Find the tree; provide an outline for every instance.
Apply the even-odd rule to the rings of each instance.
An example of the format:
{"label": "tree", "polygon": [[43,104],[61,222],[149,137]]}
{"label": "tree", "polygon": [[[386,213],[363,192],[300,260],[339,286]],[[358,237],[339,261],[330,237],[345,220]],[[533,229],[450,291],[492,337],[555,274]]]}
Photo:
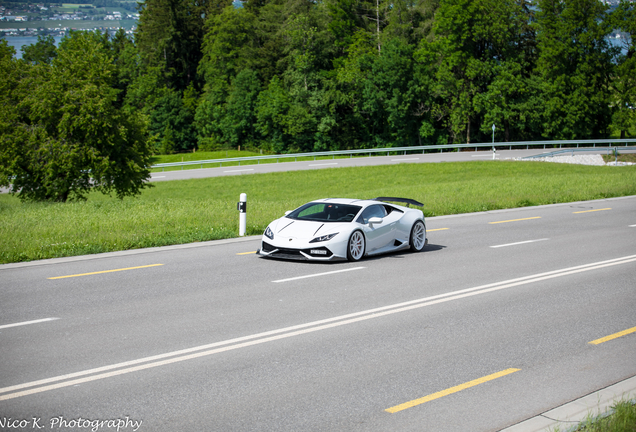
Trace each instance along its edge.
{"label": "tree", "polygon": [[259,93],[256,109],[257,119],[257,129],[261,135],[268,143],[267,148],[275,153],[283,153],[288,149],[291,138],[289,132],[285,127],[286,121],[286,117],[290,107],[289,95],[284,88],[280,79],[276,75],[264,90]]}
{"label": "tree", "polygon": [[89,191],[96,190],[106,193],[115,192],[119,198],[137,194],[149,184],[145,181],[151,176],[148,169],[150,153],[145,140],[145,125],[137,116],[122,112],[117,106],[117,90],[112,87],[115,70],[111,53],[104,47],[99,34],[74,32],[62,41],[51,64],[8,63],[3,58],[1,66],[15,86],[10,95],[3,91],[0,109],[0,123],[2,131],[0,138],[0,183],[23,200],[45,200],[62,202],[75,199],[84,199]]}
{"label": "tree", "polygon": [[205,25],[206,32],[203,41],[203,58],[199,65],[199,74],[204,77],[206,83],[205,92],[226,92],[234,77],[242,70],[249,67],[249,62],[256,53],[253,51],[255,16],[250,12],[241,8],[237,9],[230,5],[224,8],[220,14],[209,17]]}
{"label": "tree", "polygon": [[496,53],[495,61],[492,66],[492,78],[485,91],[476,95],[474,102],[475,109],[483,116],[480,132],[490,135],[492,124],[496,125],[497,129],[503,132],[503,141],[538,139],[541,135],[541,115],[542,106],[540,80],[534,74],[537,56],[536,41],[536,32],[533,26],[534,14],[527,0],[519,0],[509,3],[509,20],[510,24]]}
{"label": "tree", "polygon": [[34,64],[49,64],[56,55],[56,49],[54,37],[49,35],[50,36],[38,36],[37,43],[30,45],[24,46],[21,48],[22,54],[22,59],[27,62]]}
{"label": "tree", "polygon": [[544,100],[543,125],[543,136],[554,139],[598,138],[607,137],[611,118],[609,85],[612,73],[612,58],[607,39],[611,27],[606,14],[608,7],[597,0],[540,0],[538,4],[537,21],[537,40],[539,52],[537,71],[542,80],[542,96]]}
{"label": "tree", "polygon": [[614,110],[612,121],[613,127],[620,131],[620,139],[625,138],[630,128],[636,134],[636,8],[632,2],[622,0],[611,16],[611,22],[614,28],[620,30],[629,37],[620,39],[625,40],[622,51],[618,56],[616,67],[611,81],[612,103]]}
{"label": "tree", "polygon": [[109,42],[108,46],[112,53],[116,74],[115,82],[112,86],[118,90],[118,101],[119,105],[123,106],[125,100],[129,89],[135,79],[139,74],[139,58],[137,50],[131,37],[128,36],[121,27]]}
{"label": "tree", "polygon": [[421,120],[415,115],[417,102],[425,99],[424,95],[417,80],[416,66],[413,60],[413,47],[407,45],[398,37],[387,42],[383,47],[382,54],[375,57],[373,64],[365,80],[365,86],[363,92],[363,104],[362,108],[368,117],[372,130],[371,136],[376,146],[407,146],[419,143],[419,124]]}
{"label": "tree", "polygon": [[149,132],[160,142],[160,148],[155,149],[164,154],[168,154],[194,148],[196,144],[196,133],[193,125],[194,119],[194,113],[184,104],[179,92],[165,88],[163,92],[163,95],[156,100],[149,112],[150,121],[149,126]]}
{"label": "tree", "polygon": [[225,140],[233,147],[238,147],[242,144],[253,144],[258,139],[255,128],[256,120],[255,106],[261,87],[260,82],[255,72],[250,69],[243,69],[234,79],[226,101],[226,114],[221,125]]}
{"label": "tree", "polygon": [[225,6],[232,4],[230,0],[207,1],[177,0],[148,0],[143,2],[140,11],[140,18],[135,38],[144,67],[159,67],[165,85],[169,88],[183,91],[194,81],[199,88],[198,82],[197,69],[202,56],[201,48],[203,41],[205,20],[212,16],[218,14]]}
{"label": "tree", "polygon": [[237,9],[230,5],[224,8],[219,14],[210,16],[206,22],[206,32],[203,44],[203,57],[199,65],[199,74],[204,77],[205,83],[203,94],[195,115],[199,144],[205,148],[211,149],[220,146],[229,145],[238,146],[239,144],[232,136],[230,124],[231,120],[225,118],[227,113],[226,100],[231,90],[232,83],[240,72],[248,67],[249,60],[253,57],[254,25],[256,17],[249,11],[244,9]]}
{"label": "tree", "polygon": [[495,118],[512,123],[512,119],[519,119],[525,84],[524,80],[509,80],[520,74],[519,78],[529,77],[533,65],[531,56],[532,52],[533,34],[527,30],[531,19],[528,8],[523,0],[448,0],[440,3],[433,30],[434,37],[430,40],[422,40],[417,55],[418,60],[428,67],[435,76],[434,94],[438,99],[435,115],[443,120],[452,142],[464,141],[469,143],[490,127]]}

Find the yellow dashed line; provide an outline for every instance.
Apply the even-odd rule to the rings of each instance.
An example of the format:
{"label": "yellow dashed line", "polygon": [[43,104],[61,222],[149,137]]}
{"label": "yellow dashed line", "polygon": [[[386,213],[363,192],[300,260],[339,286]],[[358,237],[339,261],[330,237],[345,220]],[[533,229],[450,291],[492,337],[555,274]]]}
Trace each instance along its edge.
{"label": "yellow dashed line", "polygon": [[531,217],[527,218],[519,219],[500,221],[492,222],[489,222],[489,224],[495,224],[512,222],[530,220],[535,219],[539,219],[542,217]]}
{"label": "yellow dashed line", "polygon": [[588,212],[604,211],[611,210],[611,208],[606,208],[602,209],[597,209],[581,211],[573,212],[573,214],[590,213]]}
{"label": "yellow dashed line", "polygon": [[164,264],[151,264],[153,265],[149,265],[134,267],[117,269],[101,271],[87,273],[71,275],[54,277],[47,278],[50,279],[58,279],[76,277],[83,276],[100,274],[114,272],[130,270],[137,269],[153,267],[157,266],[161,266]]}
{"label": "yellow dashed line", "polygon": [[597,345],[617,338],[633,333],[636,333],[636,327],[635,327],[628,329],[608,336],[589,342],[589,344]]}
{"label": "yellow dashed line", "polygon": [[478,385],[504,376],[521,370],[519,369],[510,368],[503,371],[480,378],[433,394],[401,404],[385,410],[390,413],[395,413],[421,404],[446,396]]}

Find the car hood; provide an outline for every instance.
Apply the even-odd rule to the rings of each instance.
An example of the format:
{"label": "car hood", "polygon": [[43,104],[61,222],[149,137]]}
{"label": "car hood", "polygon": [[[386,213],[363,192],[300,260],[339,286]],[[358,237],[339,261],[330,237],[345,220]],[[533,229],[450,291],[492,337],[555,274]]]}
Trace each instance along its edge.
{"label": "car hood", "polygon": [[294,220],[286,218],[282,218],[276,221],[276,227],[272,226],[271,228],[275,236],[286,237],[301,239],[312,239],[318,236],[339,232],[348,223],[330,223]]}

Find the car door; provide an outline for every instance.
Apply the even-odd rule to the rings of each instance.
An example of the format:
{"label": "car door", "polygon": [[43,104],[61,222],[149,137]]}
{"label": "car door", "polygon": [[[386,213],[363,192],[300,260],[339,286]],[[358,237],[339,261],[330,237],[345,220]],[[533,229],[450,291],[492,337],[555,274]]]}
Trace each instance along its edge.
{"label": "car door", "polygon": [[[372,253],[385,246],[390,240],[391,236],[392,224],[385,220],[387,213],[383,205],[377,204],[379,205],[372,205],[363,210],[360,216],[358,217],[357,222],[363,225],[363,229],[367,242],[367,253]],[[378,223],[370,223],[371,218],[381,218],[382,220]]]}

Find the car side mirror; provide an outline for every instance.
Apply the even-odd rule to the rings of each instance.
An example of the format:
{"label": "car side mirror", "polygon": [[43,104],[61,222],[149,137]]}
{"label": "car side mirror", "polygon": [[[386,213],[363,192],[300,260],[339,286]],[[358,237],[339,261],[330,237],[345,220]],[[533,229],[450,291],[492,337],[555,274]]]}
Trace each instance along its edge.
{"label": "car side mirror", "polygon": [[378,224],[382,223],[382,218],[378,217],[373,217],[369,219],[368,222],[370,225],[374,224]]}

